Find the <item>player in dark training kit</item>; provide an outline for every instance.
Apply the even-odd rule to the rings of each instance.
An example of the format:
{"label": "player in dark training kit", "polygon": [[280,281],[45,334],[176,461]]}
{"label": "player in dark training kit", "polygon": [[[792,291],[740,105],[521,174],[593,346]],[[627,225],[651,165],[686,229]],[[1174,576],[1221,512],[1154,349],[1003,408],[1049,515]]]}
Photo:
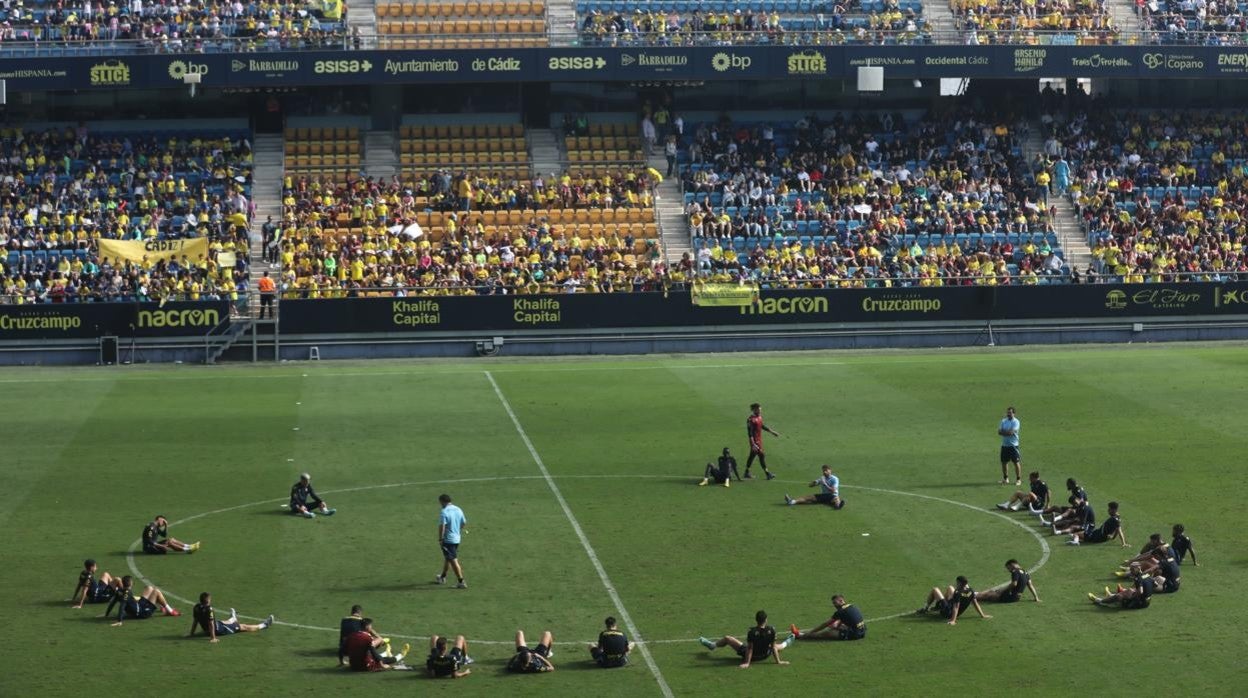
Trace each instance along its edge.
{"label": "player in dark training kit", "polygon": [[326,502],[321,499],[315,492],[310,482],[310,477],[309,473],[302,473],[299,481],[292,486],[290,494],[289,509],[291,514],[311,519],[316,515],[311,509],[315,509],[324,516],[330,516],[336,513],[336,509],[329,508]]}
{"label": "player in dark training kit", "polygon": [[738,472],[736,459],[731,455],[729,448],[725,447],[716,464],[707,463],[704,472],[704,477],[697,485],[705,486],[713,482],[729,488],[732,475],[740,482],[742,478]]}
{"label": "player in dark training kit", "polygon": [[121,585],[120,580],[105,572],[99,573],[98,580],[95,576],[97,571],[97,563],[92,559],[86,559],[84,563],[84,568],[80,573],[78,583],[71,600],[74,608],[82,608],[84,603],[103,603],[111,600],[116,594]]}
{"label": "player in dark training kit", "polygon": [[1040,602],[1037,592],[1031,580],[1030,574],[1014,559],[1010,559],[1004,564],[1011,577],[1010,581],[1003,587],[979,593],[977,597],[982,602],[990,602],[1013,603],[1021,600],[1025,592],[1030,591],[1035,602]]}
{"label": "player in dark training kit", "polygon": [[447,638],[435,635],[430,638],[431,651],[426,663],[426,674],[432,678],[449,678],[453,679],[464,678],[470,674],[471,670],[463,667],[472,663],[472,659],[467,655],[466,641],[463,635],[457,636],[453,647],[448,652],[447,645]]}
{"label": "player in dark training kit", "polygon": [[866,628],[864,616],[858,608],[852,604],[847,603],[843,595],[837,594],[831,599],[836,611],[827,621],[806,632],[800,631],[796,625],[790,625],[791,635],[783,646],[795,640],[837,640],[848,641],[866,639]]}
{"label": "player in dark training kit", "polygon": [[1038,471],[1034,471],[1029,474],[1029,491],[1017,491],[1005,502],[996,505],[997,509],[1005,511],[1020,511],[1025,505],[1032,514],[1042,514],[1050,505],[1050,491],[1048,486],[1040,477]]}
{"label": "player in dark training kit", "polygon": [[[350,615],[341,619],[340,624],[340,636],[338,657],[340,665],[346,663],[346,650],[347,638],[356,632],[365,631],[362,613],[362,606],[356,604],[351,607]],[[383,644],[389,644],[389,639],[384,639],[370,625],[367,631],[373,638],[383,639]]]}
{"label": "player in dark training kit", "polygon": [[940,613],[941,617],[948,619],[948,625],[956,625],[957,619],[963,615],[969,607],[973,606],[982,619],[990,619],[991,615],[984,614],[976,593],[970,586],[966,576],[957,576],[955,586],[948,587],[943,591],[939,588],[931,589],[923,607],[919,608],[916,613],[925,614],[934,606]]}
{"label": "player in dark training kit", "polygon": [[541,673],[554,671],[555,667],[550,661],[550,657],[553,656],[553,634],[549,631],[543,632],[539,643],[535,648],[530,648],[526,645],[523,630],[517,630],[515,638],[516,652],[506,665],[506,671],[513,673]]}
{"label": "player in dark training kit", "polygon": [[275,620],[273,615],[269,615],[266,620],[258,624],[244,624],[239,621],[235,610],[231,607],[229,619],[223,621],[216,619],[214,610],[211,603],[211,594],[207,592],[202,592],[199,598],[199,602],[193,607],[192,624],[188,637],[193,637],[198,629],[202,629],[209,639],[210,643],[217,643],[219,637],[235,634],[241,632],[259,632],[271,626]]}
{"label": "player in dark training kit", "polygon": [[747,418],[747,434],[749,441],[750,452],[746,464],[744,479],[753,479],[750,470],[756,457],[768,480],[774,479],[774,475],[767,468],[763,446],[763,432],[769,433],[779,439],[780,435],[765,425],[761,413],[761,406],[758,402],[750,405],[751,414]]}
{"label": "player in dark training kit", "polygon": [[1129,547],[1122,528],[1120,516],[1118,512],[1119,506],[1117,502],[1109,502],[1108,507],[1109,516],[1100,527],[1095,529],[1085,526],[1084,530],[1071,532],[1071,539],[1066,544],[1071,545],[1079,545],[1083,543],[1102,543],[1116,538],[1121,540],[1122,547]]}
{"label": "player in dark training kit", "polygon": [[709,650],[725,646],[732,647],[742,660],[738,667],[745,669],[754,661],[773,657],[776,664],[786,665],[790,662],[780,660],[780,650],[787,646],[776,643],[776,632],[773,626],[767,625],[767,613],[761,610],[756,613],[756,625],[747,631],[747,640],[743,642],[732,636],[725,636],[714,642],[702,636],[697,641]]}
{"label": "player in dark training kit", "polygon": [[145,553],[152,554],[165,554],[171,550],[181,552],[192,553],[200,549],[200,543],[188,544],[168,536],[168,520],[162,515],[158,515],[144,527],[142,538],[142,548]]}
{"label": "player in dark training kit", "polygon": [[113,607],[117,608],[116,621],[110,625],[115,626],[122,626],[124,618],[135,619],[148,619],[159,609],[163,609],[165,615],[176,617],[182,615],[169,605],[163,593],[154,586],[147,586],[139,596],[134,593],[132,576],[127,575],[122,578],[120,587],[116,589],[116,593],[104,613],[105,617],[113,616]]}
{"label": "player in dark training kit", "polygon": [[626,666],[628,662],[628,656],[634,646],[623,632],[618,629],[615,617],[606,617],[605,622],[605,629],[600,633],[597,644],[589,646],[589,652],[598,666],[604,668],[613,668]]}
{"label": "player in dark training kit", "polygon": [[1095,604],[1099,606],[1119,605],[1122,609],[1131,610],[1138,610],[1148,608],[1151,602],[1151,598],[1155,591],[1155,582],[1154,578],[1143,572],[1138,564],[1132,564],[1130,572],[1134,582],[1133,587],[1128,589],[1119,588],[1118,593],[1109,593],[1108,587],[1106,596],[1099,598],[1092,593],[1088,594],[1089,599]]}
{"label": "player in dark training kit", "polygon": [[1177,563],[1181,565],[1185,557],[1190,553],[1193,566],[1199,566],[1193,544],[1190,538],[1185,535],[1185,527],[1181,524],[1174,524],[1172,531],[1173,539],[1171,545]]}

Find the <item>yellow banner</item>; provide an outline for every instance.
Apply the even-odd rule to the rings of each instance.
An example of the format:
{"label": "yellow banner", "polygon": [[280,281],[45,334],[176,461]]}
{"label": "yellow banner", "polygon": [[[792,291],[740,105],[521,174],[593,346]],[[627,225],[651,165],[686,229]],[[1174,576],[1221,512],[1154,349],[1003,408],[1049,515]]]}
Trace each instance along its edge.
{"label": "yellow banner", "polygon": [[149,240],[145,241],[102,239],[99,240],[101,260],[141,262],[145,257],[152,262],[173,259],[180,261],[184,255],[193,264],[202,256],[208,256],[208,239],[202,238],[170,240]]}
{"label": "yellow banner", "polygon": [[692,302],[694,306],[713,307],[747,307],[754,303],[759,297],[759,288],[754,284],[743,285],[724,283],[695,284],[692,293]]}

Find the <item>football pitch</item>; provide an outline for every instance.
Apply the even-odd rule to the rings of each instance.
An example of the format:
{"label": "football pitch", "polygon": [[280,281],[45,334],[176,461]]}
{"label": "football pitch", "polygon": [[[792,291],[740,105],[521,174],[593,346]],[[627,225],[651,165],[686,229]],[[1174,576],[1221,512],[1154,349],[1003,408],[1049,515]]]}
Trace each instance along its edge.
{"label": "football pitch", "polygon": [[[593,359],[337,362],[251,367],[136,367],[0,370],[6,428],[0,492],[0,583],[11,628],[0,643],[0,695],[343,695],[350,691],[394,695],[439,689],[474,695],[754,695],[851,693],[872,695],[1123,694],[1139,691],[1242,696],[1245,604],[1233,585],[1248,568],[1241,495],[1248,438],[1248,350],[1237,344],[1088,348],[753,354]],[[1087,488],[1102,521],[1106,502],[1119,501],[1129,550],[1111,543],[1070,547],[1025,514],[994,511],[1015,487],[1000,485],[997,426],[1008,404],[1018,408],[1024,473],[1036,468],[1062,502],[1068,476]],[[397,646],[413,642],[412,664],[423,668],[429,634],[466,635],[475,664],[465,680],[434,682],[418,671],[360,675],[336,667],[337,624],[355,602]],[[1183,565],[1183,589],[1138,612],[1096,608],[1086,596],[1118,581],[1111,572],[1155,531],[1168,535],[1174,523],[1185,524],[1202,566]],[[832,593],[844,594],[868,617],[868,638],[858,643],[798,643],[784,652],[788,667],[761,660],[743,672],[729,649],[704,650],[696,637],[743,636],[761,608],[784,637],[791,622],[808,629],[830,616]],[[133,574],[164,589],[184,615],[109,625],[99,604],[73,610],[68,602],[84,557],[114,575]],[[965,574],[978,590],[1005,582],[1008,557],[1031,569],[1042,603],[988,604],[986,621],[971,611],[954,626],[912,613],[931,588]],[[781,438],[766,437],[768,464],[779,478],[697,488],[704,464],[727,445],[745,467],[747,406],[756,401]],[[219,614],[232,606],[249,619],[275,614],[280,624],[258,634],[188,639],[191,603],[201,591],[211,591]],[[469,523],[460,551],[469,589],[432,584],[442,562],[436,541],[439,493],[463,507]],[[598,670],[585,652],[609,614],[643,644],[626,669]],[[533,639],[549,628],[555,635],[554,674],[515,676],[503,672],[517,628]],[[204,544],[194,555],[128,555],[147,520],[167,515],[172,536]],[[846,508],[783,505],[784,494],[804,494],[824,462],[840,477]],[[302,470],[338,514],[311,520],[292,517],[281,507]]]}

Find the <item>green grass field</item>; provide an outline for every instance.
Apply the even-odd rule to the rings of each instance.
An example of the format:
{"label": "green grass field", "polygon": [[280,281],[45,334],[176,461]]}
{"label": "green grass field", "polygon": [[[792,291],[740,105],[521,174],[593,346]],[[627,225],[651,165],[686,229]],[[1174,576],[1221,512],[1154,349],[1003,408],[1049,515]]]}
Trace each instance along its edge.
{"label": "green grass field", "polygon": [[[1243,695],[1243,602],[1233,585],[1248,566],[1238,492],[1244,485],[1248,352],[1239,344],[1159,347],[694,356],[597,360],[504,360],[290,364],[276,367],[31,369],[0,371],[6,429],[0,492],[0,583],[9,617],[22,623],[0,640],[0,696],[117,695],[408,694],[437,687],[473,695],[661,695],[660,677],[675,695],[767,695],[799,692],[910,695],[1021,693],[1120,695],[1141,691]],[[219,610],[328,629],[356,602],[392,637],[464,633],[478,662],[467,680],[435,684],[414,671],[360,676],[335,667],[336,632],[288,625],[219,642],[188,638],[190,603],[174,602],[186,615],[109,626],[99,605],[73,611],[67,602],[83,557],[118,576],[130,571],[127,550],[157,512],[169,516],[175,537],[204,542],[198,554],[134,557],[142,576],[183,600],[209,589]],[[1094,608],[1085,595],[1114,582],[1110,572],[1128,553],[1115,544],[1074,548],[1041,532],[1033,517],[989,511],[1007,492],[998,483],[996,426],[1007,403],[1019,408],[1025,469],[1039,469],[1058,496],[1069,475],[1086,485],[1102,519],[1106,501],[1118,499],[1133,554],[1149,535],[1182,521],[1195,541],[1202,567],[1184,567],[1184,590],[1136,613]],[[784,654],[793,664],[738,670],[729,649],[707,653],[692,638],[745,633],[756,610],[765,608],[778,628],[813,625],[828,616],[833,592],[843,593],[873,620],[864,643],[799,644]],[[1008,556],[1031,568],[1043,602],[987,606],[991,621],[969,616],[955,627],[909,615],[930,588],[964,573],[978,589],[1004,582]],[[744,419],[751,401],[763,402],[767,423],[785,436],[766,443],[777,481],[698,489],[701,466],[726,444],[745,462]],[[461,551],[471,589],[435,586],[437,494],[449,492],[471,520]],[[626,670],[592,668],[582,643],[596,637],[602,618],[625,610],[647,642],[653,669],[638,652]],[[556,673],[509,677],[502,670],[515,629],[556,633]],[[823,461],[832,464],[844,487],[847,508],[783,507],[782,494],[803,492]],[[339,513],[313,522],[285,515],[279,507],[302,469]],[[567,513],[576,520],[625,609],[617,609]],[[526,447],[521,429],[550,473],[549,483]],[[519,430],[490,382],[488,369],[514,412]]]}

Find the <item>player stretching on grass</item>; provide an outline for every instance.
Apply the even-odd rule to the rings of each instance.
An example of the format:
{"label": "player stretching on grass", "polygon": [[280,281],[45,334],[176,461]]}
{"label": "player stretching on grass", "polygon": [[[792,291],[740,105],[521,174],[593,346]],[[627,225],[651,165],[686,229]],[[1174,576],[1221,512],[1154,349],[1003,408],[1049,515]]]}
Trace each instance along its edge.
{"label": "player stretching on grass", "polygon": [[747,418],[747,434],[749,441],[750,451],[746,464],[744,479],[753,479],[750,470],[756,457],[768,480],[774,479],[774,475],[767,468],[763,446],[763,432],[768,432],[779,439],[780,435],[765,425],[761,413],[761,403],[753,403],[750,407],[751,413]]}
{"label": "player stretching on grass", "polygon": [[1181,564],[1186,556],[1190,553],[1193,566],[1199,566],[1194,548],[1194,544],[1189,537],[1185,535],[1185,527],[1181,524],[1175,524],[1172,529],[1173,540],[1171,546],[1176,558],[1176,563]]}
{"label": "player stretching on grass", "polygon": [[786,644],[795,640],[839,640],[848,641],[864,639],[866,635],[866,629],[865,620],[860,610],[852,604],[847,603],[843,595],[837,594],[831,599],[836,611],[827,621],[806,632],[800,631],[796,625],[790,625],[791,636],[786,640]]}
{"label": "player stretching on grass", "polygon": [[201,547],[199,542],[188,544],[168,536],[167,529],[169,524],[165,516],[158,515],[144,527],[142,538],[142,548],[145,553],[152,554],[165,554],[171,550],[180,552],[193,553]]}
{"label": "player stretching on grass", "polygon": [[466,641],[463,635],[459,635],[455,640],[453,649],[447,650],[447,638],[435,635],[430,638],[431,651],[426,663],[426,674],[432,678],[448,678],[457,679],[466,677],[471,673],[471,669],[461,668],[474,662],[467,654],[467,648]]}
{"label": "player stretching on grass", "polygon": [[1122,547],[1128,547],[1123,530],[1118,512],[1119,506],[1117,502],[1109,502],[1108,507],[1109,517],[1103,522],[1099,528],[1091,529],[1090,525],[1081,530],[1069,531],[1071,538],[1066,544],[1070,545],[1078,545],[1082,543],[1102,543],[1118,538],[1121,542]]}
{"label": "player stretching on grass", "polygon": [[785,503],[789,505],[825,504],[839,510],[844,507],[844,500],[839,497],[839,478],[832,474],[830,466],[825,464],[822,468],[822,473],[820,477],[809,483],[808,487],[818,487],[822,490],[817,494],[793,498],[786,493],[784,499]]}
{"label": "player stretching on grass", "polygon": [[605,619],[605,629],[600,633],[597,644],[589,646],[589,651],[596,664],[603,668],[613,668],[626,666],[628,662],[628,655],[635,646],[618,627],[615,617],[610,616]]}
{"label": "player stretching on grass", "polygon": [[756,625],[749,629],[745,643],[727,634],[715,642],[702,636],[697,641],[709,650],[727,646],[732,648],[742,660],[738,668],[747,669],[753,660],[763,660],[772,656],[777,664],[786,666],[789,662],[780,660],[780,651],[788,646],[788,641],[782,644],[776,643],[776,632],[773,626],[767,625],[767,613],[761,610],[756,613]]}
{"label": "player stretching on grass", "polygon": [[217,620],[211,602],[211,594],[207,592],[202,592],[199,598],[199,603],[194,606],[193,611],[192,625],[188,637],[193,637],[198,629],[202,628],[209,639],[210,643],[217,643],[220,636],[225,636],[243,632],[258,632],[266,629],[272,625],[275,619],[271,613],[263,622],[256,624],[244,624],[239,621],[235,610],[231,607],[229,619],[223,621]]}
{"label": "player stretching on grass", "polygon": [[1029,475],[1030,486],[1028,491],[1017,491],[1005,502],[996,505],[997,510],[1008,511],[1020,511],[1025,505],[1032,514],[1042,514],[1050,505],[1050,490],[1046,483],[1041,479],[1038,471],[1032,471]]}
{"label": "player stretching on grass", "polygon": [[947,588],[944,592],[939,588],[931,589],[923,607],[917,609],[916,614],[926,614],[934,605],[943,618],[948,618],[948,625],[956,625],[957,619],[966,612],[969,607],[973,606],[982,619],[990,619],[992,616],[984,614],[976,593],[970,586],[966,576],[957,576],[956,585]]}
{"label": "player stretching on grass", "polygon": [[1020,423],[1015,414],[1014,406],[1007,407],[1006,415],[999,424],[998,435],[1002,437],[1000,456],[1002,477],[1001,484],[1008,484],[1008,464],[1013,462],[1016,479],[1015,486],[1021,486],[1021,457],[1019,447],[1019,435]]}
{"label": "player stretching on grass", "polygon": [[706,486],[713,480],[715,484],[721,484],[725,487],[730,487],[731,476],[735,476],[739,483],[742,479],[737,469],[737,462],[730,452],[729,448],[725,447],[716,464],[707,463],[704,472],[704,477],[697,485]]}
{"label": "player stretching on grass", "polygon": [[337,510],[328,507],[327,503],[316,494],[310,483],[310,476],[307,472],[300,475],[300,480],[291,487],[289,507],[291,514],[298,515],[311,519],[317,515],[310,510],[315,508],[324,516],[332,516]]}
{"label": "player stretching on grass", "polygon": [[1090,592],[1087,597],[1097,606],[1119,605],[1121,609],[1132,610],[1138,610],[1148,608],[1151,602],[1151,597],[1155,590],[1155,580],[1149,575],[1143,572],[1138,564],[1133,563],[1131,567],[1131,576],[1134,581],[1133,587],[1126,589],[1119,586],[1117,593],[1111,593],[1107,587],[1105,596],[1099,598]]}
{"label": "player stretching on grass", "polygon": [[95,578],[98,564],[92,559],[86,559],[84,563],[84,568],[80,573],[78,584],[71,599],[74,609],[82,608],[84,603],[103,603],[112,599],[120,587],[120,580],[111,576],[108,572],[101,572],[98,579]]}
{"label": "player stretching on grass", "polygon": [[550,672],[556,669],[549,659],[553,654],[553,636],[550,630],[543,632],[539,644],[534,648],[530,648],[526,645],[523,631],[518,629],[515,637],[516,653],[506,664],[506,671],[513,673],[537,673]]}
{"label": "player stretching on grass", "polygon": [[[410,650],[410,644],[404,644],[399,654],[391,654],[388,640],[380,637],[372,630],[372,618],[362,618],[359,629],[347,637],[345,647],[350,669],[354,671],[380,671],[392,669],[407,670],[407,666],[403,664],[403,659]],[[377,650],[382,646],[386,647],[384,653]]]}
{"label": "player stretching on grass", "polygon": [[436,584],[444,584],[448,570],[453,570],[458,580],[456,588],[463,589],[467,588],[461,564],[458,559],[458,548],[461,539],[461,535],[467,524],[465,515],[459,507],[453,504],[450,496],[442,493],[439,497],[441,508],[439,524],[438,537],[444,559],[444,565],[441,572],[435,579]]}
{"label": "player stretching on grass", "polygon": [[1005,564],[1006,569],[1010,572],[1011,578],[1007,584],[1001,588],[988,590],[977,595],[979,601],[986,602],[1015,603],[1022,599],[1024,592],[1030,591],[1035,602],[1040,602],[1037,592],[1031,580],[1030,574],[1014,559],[1010,559]]}
{"label": "player stretching on grass", "polygon": [[114,606],[118,608],[115,622],[110,625],[116,627],[122,625],[125,618],[136,619],[146,619],[151,617],[157,609],[162,609],[165,615],[176,617],[182,615],[169,605],[163,593],[154,586],[147,586],[140,595],[134,594],[132,577],[126,574],[122,579],[121,585],[116,591],[103,616],[108,617],[112,615]]}

